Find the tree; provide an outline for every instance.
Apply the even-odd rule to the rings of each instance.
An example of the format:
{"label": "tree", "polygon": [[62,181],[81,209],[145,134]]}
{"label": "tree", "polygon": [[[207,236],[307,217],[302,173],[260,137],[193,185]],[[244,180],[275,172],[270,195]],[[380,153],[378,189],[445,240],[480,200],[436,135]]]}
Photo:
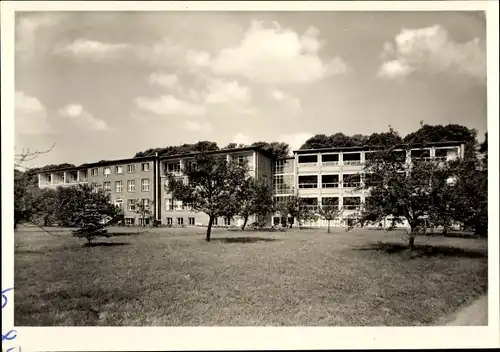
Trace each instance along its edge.
{"label": "tree", "polygon": [[327,221],[328,226],[327,227],[327,232],[330,233],[330,223],[333,219],[334,220],[340,216],[341,212],[339,208],[338,201],[336,202],[332,200],[327,200],[327,198],[323,198],[322,203],[319,208],[318,213],[318,215],[322,218]]}
{"label": "tree", "polygon": [[48,149],[43,151],[32,151],[29,149],[23,149],[20,153],[16,153],[14,157],[14,230],[23,221],[31,222],[39,209],[35,200],[38,189],[37,169],[29,169],[26,165],[26,163],[32,161],[41,155],[49,153],[54,148],[55,144]]}
{"label": "tree", "polygon": [[142,219],[142,227],[146,226],[147,221],[150,221],[152,217],[151,203],[149,199],[143,199],[140,201],[135,203],[135,213],[137,213],[138,214],[140,219]]}
{"label": "tree", "polygon": [[266,142],[258,141],[260,142],[255,142],[250,145],[253,147],[258,147],[265,151],[273,156],[273,158],[278,159],[284,158],[288,156],[290,152],[290,147],[287,143],[283,142]]}
{"label": "tree", "polygon": [[454,182],[450,186],[451,192],[448,202],[450,206],[449,212],[454,220],[462,222],[466,228],[472,228],[477,235],[487,235],[488,227],[488,170],[484,167],[483,160],[476,158],[474,159],[462,159],[451,162],[449,166],[451,176]]}
{"label": "tree", "polygon": [[236,209],[236,195],[245,184],[248,174],[248,165],[232,161],[227,161],[226,156],[214,155],[209,155],[205,153],[201,153],[195,156],[195,162],[184,166],[183,172],[184,176],[179,178],[167,172],[167,189],[172,195],[174,199],[180,200],[185,204],[191,206],[193,210],[206,213],[209,217],[209,221],[206,234],[206,240],[210,242],[211,229],[215,218],[219,216],[225,216]]}
{"label": "tree", "polygon": [[242,216],[244,221],[241,229],[244,230],[251,215],[256,215],[260,226],[261,228],[265,222],[261,219],[265,219],[269,214],[273,212],[273,191],[271,186],[266,178],[255,179],[253,178],[248,178],[236,196],[236,202],[238,209],[238,215]]}
{"label": "tree", "polygon": [[304,221],[317,219],[317,214],[305,203],[304,199],[295,194],[291,196],[284,200],[280,205],[278,209],[282,216],[289,217],[291,221],[289,225],[291,229],[292,228],[294,220],[297,220],[297,224],[300,229]]}
{"label": "tree", "polygon": [[89,245],[97,236],[109,237],[106,228],[108,218],[115,218],[117,210],[114,205],[111,204],[110,195],[101,189],[94,190],[88,185],[77,185],[79,186],[71,187],[77,191],[78,198],[72,205],[76,206],[73,210],[75,224],[78,229],[72,232],[74,236],[87,239]]}
{"label": "tree", "polygon": [[409,240],[409,247],[413,248],[416,236],[424,231],[430,215],[437,209],[448,194],[450,188],[444,187],[450,175],[448,169],[436,161],[413,160],[411,166],[391,148],[379,151],[366,163],[364,172],[368,175],[365,185],[360,187],[369,190],[369,194],[362,209],[357,223],[363,226],[368,223],[377,223],[392,215],[390,230],[405,218],[410,227]]}

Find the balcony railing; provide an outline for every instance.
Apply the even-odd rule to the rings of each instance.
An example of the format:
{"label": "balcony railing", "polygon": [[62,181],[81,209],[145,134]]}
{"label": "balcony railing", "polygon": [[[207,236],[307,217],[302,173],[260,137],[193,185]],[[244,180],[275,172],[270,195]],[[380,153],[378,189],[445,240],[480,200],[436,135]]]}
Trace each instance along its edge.
{"label": "balcony railing", "polygon": [[325,167],[330,166],[339,166],[340,164],[340,162],[338,161],[325,161],[327,162],[322,162],[322,164],[321,165]]}
{"label": "balcony railing", "polygon": [[302,162],[304,163],[299,162],[299,167],[316,167],[318,166],[318,162]]}
{"label": "balcony railing", "polygon": [[361,160],[344,160],[343,163],[345,165],[362,165]]}
{"label": "balcony railing", "polygon": [[300,188],[317,188],[318,186],[318,184],[316,183],[301,183],[297,186]]}
{"label": "balcony railing", "polygon": [[339,183],[337,182],[333,183],[322,183],[322,188],[339,188]]}
{"label": "balcony railing", "polygon": [[359,182],[345,182],[344,184],[343,182],[343,187],[346,188],[356,188],[360,186],[362,184]]}
{"label": "balcony railing", "polygon": [[355,205],[355,204],[353,205],[349,204],[347,205],[343,205],[343,209],[346,210],[358,210],[360,209],[360,205]]}

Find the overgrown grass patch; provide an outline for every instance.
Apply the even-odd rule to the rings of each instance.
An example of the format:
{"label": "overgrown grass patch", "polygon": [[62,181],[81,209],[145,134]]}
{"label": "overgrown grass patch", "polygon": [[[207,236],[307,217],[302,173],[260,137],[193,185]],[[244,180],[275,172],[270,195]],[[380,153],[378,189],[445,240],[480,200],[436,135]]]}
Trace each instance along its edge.
{"label": "overgrown grass patch", "polygon": [[349,232],[335,229],[328,235],[325,230],[289,230],[283,232],[229,231],[215,228],[212,243],[204,242],[204,228],[164,229],[139,229],[121,228],[111,229],[111,238],[97,240],[101,245],[86,248],[83,241],[72,237],[68,231],[52,236],[44,232],[21,228],[15,235],[15,326],[77,326],[88,325],[111,326],[194,326],[198,325],[291,326],[382,326],[430,325],[487,292],[487,241],[483,239],[428,237],[417,238],[415,255],[408,257],[402,233],[360,230]]}

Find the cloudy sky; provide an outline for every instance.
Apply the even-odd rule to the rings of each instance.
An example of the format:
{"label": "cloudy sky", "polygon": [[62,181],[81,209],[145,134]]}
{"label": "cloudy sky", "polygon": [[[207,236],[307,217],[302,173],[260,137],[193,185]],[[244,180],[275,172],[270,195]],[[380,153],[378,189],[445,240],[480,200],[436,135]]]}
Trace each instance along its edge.
{"label": "cloudy sky", "polygon": [[420,119],[430,124],[459,123],[478,130],[481,136],[486,130],[486,50],[484,17],[479,13],[439,12],[209,12],[133,12],[84,12],[46,13],[18,13],[16,21],[16,52],[15,141],[16,151],[26,148],[41,150],[57,143],[52,152],[37,159],[35,165],[66,162],[77,164],[104,159],[132,157],[139,150],[206,140],[216,141],[221,147],[230,142],[247,143],[260,140],[284,140],[297,149],[308,137],[318,133],[366,134],[387,131],[389,124],[403,135],[418,129]]}

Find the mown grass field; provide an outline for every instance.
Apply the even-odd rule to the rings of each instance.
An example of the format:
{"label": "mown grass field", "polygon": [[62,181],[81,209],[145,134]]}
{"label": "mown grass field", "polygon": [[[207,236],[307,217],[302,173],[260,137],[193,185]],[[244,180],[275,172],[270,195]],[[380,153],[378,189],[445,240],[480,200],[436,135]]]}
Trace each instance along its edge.
{"label": "mown grass field", "polygon": [[246,232],[215,229],[211,243],[204,242],[204,229],[110,229],[115,236],[97,241],[103,243],[93,247],[84,247],[85,240],[73,238],[67,230],[59,230],[51,235],[32,228],[21,228],[15,234],[15,326],[22,326],[321,326],[389,326],[432,325],[487,292],[487,240],[481,239],[422,237],[417,239],[418,249],[410,256],[406,250],[402,232],[359,230],[348,232],[338,228],[328,235],[325,230],[289,230],[285,232]]}

